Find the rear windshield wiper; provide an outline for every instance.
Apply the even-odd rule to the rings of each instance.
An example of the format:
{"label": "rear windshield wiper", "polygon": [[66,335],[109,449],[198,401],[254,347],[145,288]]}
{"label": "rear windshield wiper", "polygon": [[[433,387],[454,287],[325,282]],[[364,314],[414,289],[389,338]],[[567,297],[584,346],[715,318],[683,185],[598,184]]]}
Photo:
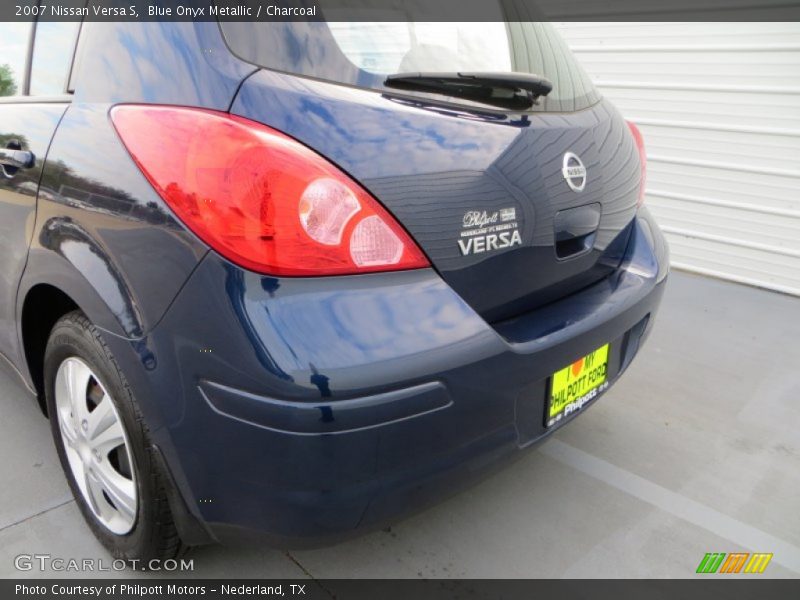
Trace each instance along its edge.
{"label": "rear windshield wiper", "polygon": [[552,89],[552,83],[545,78],[534,74],[522,73],[436,73],[421,72],[417,73],[401,73],[389,75],[384,83],[387,87],[406,90],[443,94],[513,110],[525,110],[538,103],[538,98],[547,95]]}

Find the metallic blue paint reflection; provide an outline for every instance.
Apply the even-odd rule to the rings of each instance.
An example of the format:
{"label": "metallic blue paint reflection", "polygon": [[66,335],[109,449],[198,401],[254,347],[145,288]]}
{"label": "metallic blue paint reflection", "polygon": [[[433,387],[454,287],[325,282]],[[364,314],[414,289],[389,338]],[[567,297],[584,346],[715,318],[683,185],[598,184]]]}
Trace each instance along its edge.
{"label": "metallic blue paint reflection", "polygon": [[[371,528],[449,493],[547,435],[542,420],[548,375],[604,342],[613,342],[612,379],[628,365],[651,325],[661,297],[667,266],[666,248],[646,209],[640,211],[619,273],[559,303],[533,311],[525,323],[512,321],[491,327],[450,290],[435,272],[428,270],[313,280],[268,278],[243,272],[213,254],[206,256],[148,339],[148,348],[157,359],[157,367],[136,381],[141,399],[161,425],[153,435],[175,471],[185,498],[218,537],[240,536],[250,529],[283,545],[306,545],[350,535],[358,528]],[[407,390],[433,383],[442,386],[449,400],[440,410],[420,410]],[[113,348],[128,373],[144,373],[140,355],[122,340],[114,339]],[[397,392],[403,419],[375,412],[369,398]],[[276,406],[297,402],[297,411],[278,416]],[[357,417],[350,411],[363,400],[365,414]],[[553,325],[540,341],[542,322]],[[353,418],[370,426],[352,429]],[[347,409],[340,416],[335,403],[342,401]],[[196,503],[201,498],[214,498],[212,503]]]}
{"label": "metallic blue paint reflection", "polygon": [[[276,278],[249,273],[220,258],[183,227],[137,169],[108,121],[108,110],[115,101],[169,103],[226,110],[253,68],[227,53],[215,23],[94,24],[76,74],[80,86],[70,107],[0,104],[0,133],[22,133],[43,165],[35,212],[31,192],[4,189],[0,208],[20,237],[2,271],[13,279],[3,290],[0,349],[32,384],[20,347],[17,317],[29,291],[44,283],[61,289],[98,325],[139,401],[145,419],[187,505],[219,538],[249,528],[285,544],[350,534],[424,505],[547,435],[542,422],[548,374],[603,343],[612,340],[615,375],[627,364],[652,324],[668,263],[665,241],[644,208],[634,220],[636,162],[630,161],[631,145],[619,116],[605,102],[575,115],[540,115],[527,120],[469,113],[261,71],[246,81],[234,108],[290,133],[345,167],[390,206],[432,255],[443,225],[462,210],[462,192],[477,200],[490,191],[499,206],[513,198],[528,224],[525,253],[548,252],[547,215],[610,194],[620,212],[604,214],[608,230],[595,251],[572,262],[576,277],[547,292],[564,299],[547,305],[547,296],[488,315],[505,300],[491,295],[487,283],[506,264],[506,278],[535,281],[524,259],[502,263],[502,258],[448,256],[455,244],[440,246],[435,269],[358,276],[311,279]],[[609,172],[621,168],[617,187],[605,187],[605,178],[580,201],[558,191],[541,205],[527,202],[536,186],[554,184],[554,171],[541,161],[529,173],[511,160],[513,152],[531,152],[548,139],[555,143],[568,139],[586,149],[590,166]],[[596,148],[605,138],[625,151],[604,153]],[[273,410],[288,403],[297,409],[282,417]],[[579,275],[587,265],[595,269],[590,284]],[[460,200],[444,210],[443,191]],[[426,205],[432,233],[423,229]],[[547,262],[541,253],[542,277],[547,280]],[[207,401],[200,388],[219,392]]]}
{"label": "metallic blue paint reflection", "polygon": [[[444,110],[429,103],[408,103],[370,90],[356,89],[262,70],[246,80],[233,105],[232,112],[266,124],[292,136],[327,157],[358,180],[398,218],[424,250],[449,286],[491,323],[522,313],[574,292],[610,274],[618,265],[619,252],[625,247],[636,208],[640,178],[638,151],[623,118],[609,102],[601,101],[588,109],[568,114],[538,112],[519,120],[488,113]],[[494,212],[513,207],[522,244],[480,254],[462,255],[456,242],[463,231],[463,217],[467,210]],[[555,239],[554,217],[558,212],[592,204],[603,205],[591,248],[566,260],[554,251]],[[584,191],[577,194],[566,185],[561,170],[565,151],[579,154],[590,173]]]}
{"label": "metallic blue paint reflection", "polygon": [[87,22],[79,61],[76,62],[74,78],[79,82],[75,95],[75,102],[114,103],[152,103],[197,106],[227,111],[241,81],[257,69],[234,57],[225,46],[217,23],[213,22]]}
{"label": "metallic blue paint reflection", "polygon": [[40,283],[47,283],[56,275],[62,287],[87,313],[95,324],[112,333],[129,337],[143,337],[156,322],[208,248],[179,223],[139,170],[121,143],[108,117],[109,104],[72,103],[66,112],[52,142],[42,178],[50,191],[39,195],[36,225],[27,266],[18,298],[22,303],[28,290]]}
{"label": "metallic blue paint reflection", "polygon": [[[21,149],[32,152],[36,159],[35,167],[28,169],[20,169],[10,175],[0,166],[0,356],[5,356],[22,372],[23,354],[20,350],[16,322],[18,315],[16,308],[16,299],[18,284],[27,260],[28,248],[34,233],[37,189],[50,142],[67,104],[33,104],[19,105],[2,103],[0,107],[0,147],[4,148],[13,141],[19,142]],[[6,362],[0,358],[0,366]]]}

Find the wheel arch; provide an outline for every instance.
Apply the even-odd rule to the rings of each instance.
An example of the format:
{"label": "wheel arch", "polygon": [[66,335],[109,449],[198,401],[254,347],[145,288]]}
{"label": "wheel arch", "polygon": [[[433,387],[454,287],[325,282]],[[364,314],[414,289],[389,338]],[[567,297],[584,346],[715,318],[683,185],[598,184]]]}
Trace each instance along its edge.
{"label": "wheel arch", "polygon": [[47,416],[47,410],[44,395],[44,355],[48,340],[53,327],[60,318],[73,311],[80,309],[77,303],[67,294],[58,288],[48,284],[39,284],[32,287],[25,296],[20,317],[20,332],[22,352],[34,390],[41,410]]}
{"label": "wheel arch", "polygon": [[[113,311],[114,297],[103,291],[103,285],[98,286],[86,265],[77,265],[61,257],[40,249],[32,249],[17,295],[18,345],[22,362],[20,371],[35,392],[41,409],[47,415],[44,397],[43,364],[46,345],[53,327],[60,318],[71,311],[80,310],[98,328],[112,334],[126,336],[125,311]],[[126,322],[139,324],[130,319]],[[118,287],[113,290],[118,294]]]}

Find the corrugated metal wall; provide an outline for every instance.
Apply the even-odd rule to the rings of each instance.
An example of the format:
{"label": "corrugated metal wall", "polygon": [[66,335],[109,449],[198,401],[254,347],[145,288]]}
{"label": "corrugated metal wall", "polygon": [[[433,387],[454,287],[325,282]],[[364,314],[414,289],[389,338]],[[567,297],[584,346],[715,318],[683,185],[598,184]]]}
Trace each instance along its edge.
{"label": "corrugated metal wall", "polygon": [[647,203],[669,237],[675,267],[800,295],[800,23],[560,23],[556,25],[594,81],[627,117],[637,123],[644,134],[648,155]]}

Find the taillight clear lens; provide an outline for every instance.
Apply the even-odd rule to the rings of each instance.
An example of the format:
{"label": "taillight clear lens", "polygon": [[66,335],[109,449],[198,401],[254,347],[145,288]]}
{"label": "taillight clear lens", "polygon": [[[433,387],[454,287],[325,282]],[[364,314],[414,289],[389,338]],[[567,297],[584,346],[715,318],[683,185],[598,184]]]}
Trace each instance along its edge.
{"label": "taillight clear lens", "polygon": [[301,224],[310,237],[320,243],[327,245],[337,245],[341,243],[344,229],[351,218],[357,214],[361,207],[353,192],[346,186],[339,181],[329,178],[321,178],[313,181],[307,186],[300,198],[299,213]]}
{"label": "taillight clear lens", "polygon": [[354,262],[361,267],[366,267],[384,264],[396,264],[401,260],[403,251],[403,243],[387,225],[378,217],[374,215],[361,220],[353,230],[350,243],[351,256]]}
{"label": "taillight clear lens", "polygon": [[644,200],[647,169],[647,160],[645,147],[643,137],[640,130],[633,122],[627,121],[628,125],[636,143],[639,155],[641,174],[640,181],[639,194],[637,202],[637,207],[642,205]]}
{"label": "taillight clear lens", "polygon": [[216,251],[238,265],[265,274],[288,276],[320,276],[421,268],[430,264],[406,231],[366,190],[321,156],[291,138],[264,125],[224,113],[200,109],[125,104],[112,109],[111,118],[120,138],[145,176],[185,225]]}

